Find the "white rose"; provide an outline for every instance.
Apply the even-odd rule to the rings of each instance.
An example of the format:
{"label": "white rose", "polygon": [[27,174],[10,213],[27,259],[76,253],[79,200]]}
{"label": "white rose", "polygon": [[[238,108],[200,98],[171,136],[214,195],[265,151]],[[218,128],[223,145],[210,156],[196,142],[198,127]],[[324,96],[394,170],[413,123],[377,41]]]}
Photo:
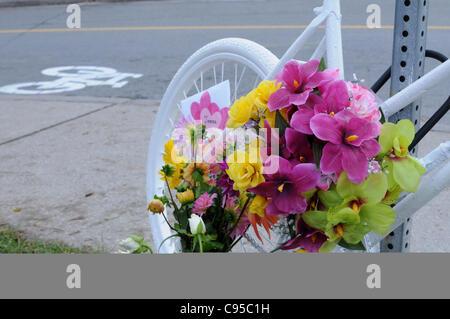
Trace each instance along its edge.
{"label": "white rose", "polygon": [[190,218],[188,219],[190,228],[192,234],[202,234],[206,233],[206,227],[201,217],[196,214],[192,214]]}

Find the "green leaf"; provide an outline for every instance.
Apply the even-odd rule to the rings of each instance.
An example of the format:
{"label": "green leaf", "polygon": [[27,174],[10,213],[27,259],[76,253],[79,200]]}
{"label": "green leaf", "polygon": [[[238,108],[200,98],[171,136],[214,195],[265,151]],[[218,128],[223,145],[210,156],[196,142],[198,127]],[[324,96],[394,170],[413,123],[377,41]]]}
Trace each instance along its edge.
{"label": "green leaf", "polygon": [[322,57],[319,64],[318,68],[318,72],[322,72],[322,71],[326,70],[327,66],[326,68],[326,63],[324,57]]}
{"label": "green leaf", "polygon": [[383,204],[368,204],[361,206],[360,213],[362,222],[367,223],[370,229],[374,232],[379,235],[383,235],[388,232],[390,228],[396,219],[396,215],[394,210],[390,206]]}
{"label": "green leaf", "polygon": [[350,244],[345,241],[346,240],[341,240],[338,245],[346,249],[351,250],[366,251],[366,249],[362,242],[362,241],[357,242],[359,243],[354,244]]}
{"label": "green leaf", "polygon": [[325,211],[313,211],[309,210],[302,214],[302,218],[307,224],[313,228],[325,231],[327,228],[328,221],[327,220],[327,212]]}
{"label": "green leaf", "polygon": [[194,170],[193,174],[192,172],[192,176],[194,180],[194,181],[198,182],[202,182],[203,181],[203,177],[201,173],[197,170]]}
{"label": "green leaf", "polygon": [[204,241],[203,244],[203,250],[206,251],[210,251],[215,250],[222,251],[224,248],[224,244],[220,242],[216,241]]}
{"label": "green leaf", "polygon": [[322,156],[323,149],[324,145],[315,141],[313,141],[312,144],[313,153],[314,159],[316,166],[317,169],[320,169],[320,163]]}
{"label": "green leaf", "polygon": [[163,172],[165,176],[170,177],[172,177],[176,170],[176,169],[173,165],[169,164],[163,165],[161,171]]}
{"label": "green leaf", "polygon": [[382,109],[380,107],[379,110],[381,114],[380,123],[384,124],[386,121],[385,116]]}
{"label": "green leaf", "polygon": [[275,121],[275,127],[279,129],[279,135],[280,137],[284,136],[286,128],[289,127],[289,123],[286,121],[279,111],[280,110],[276,110]]}

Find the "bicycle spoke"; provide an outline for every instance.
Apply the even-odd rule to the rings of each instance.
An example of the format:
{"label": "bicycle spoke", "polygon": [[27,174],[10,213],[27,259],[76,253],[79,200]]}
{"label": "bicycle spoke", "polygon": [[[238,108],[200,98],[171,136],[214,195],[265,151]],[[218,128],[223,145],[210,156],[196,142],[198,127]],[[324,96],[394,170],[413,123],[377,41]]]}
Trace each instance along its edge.
{"label": "bicycle spoke", "polygon": [[197,91],[198,94],[200,91],[197,84],[197,80],[194,80],[194,84]]}
{"label": "bicycle spoke", "polygon": [[244,66],[238,82],[237,83],[236,88],[235,92],[236,90],[235,97],[237,93],[241,82],[246,70],[246,66]]}
{"label": "bicycle spoke", "polygon": [[200,90],[203,91],[203,72],[201,72],[200,77]]}
{"label": "bicycle spoke", "polygon": [[252,88],[256,88],[259,81],[259,76],[257,75],[256,77]]}

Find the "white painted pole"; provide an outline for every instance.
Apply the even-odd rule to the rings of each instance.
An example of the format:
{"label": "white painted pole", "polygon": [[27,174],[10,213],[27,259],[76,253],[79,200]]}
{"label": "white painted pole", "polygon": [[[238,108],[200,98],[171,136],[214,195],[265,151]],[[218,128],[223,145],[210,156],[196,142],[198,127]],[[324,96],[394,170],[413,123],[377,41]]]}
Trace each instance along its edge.
{"label": "white painted pole", "polygon": [[324,10],[329,12],[326,23],[326,36],[327,58],[327,67],[334,69],[339,69],[340,76],[343,80],[344,78],[343,49],[342,48],[341,23],[340,2],[339,0],[325,0],[323,5]]}

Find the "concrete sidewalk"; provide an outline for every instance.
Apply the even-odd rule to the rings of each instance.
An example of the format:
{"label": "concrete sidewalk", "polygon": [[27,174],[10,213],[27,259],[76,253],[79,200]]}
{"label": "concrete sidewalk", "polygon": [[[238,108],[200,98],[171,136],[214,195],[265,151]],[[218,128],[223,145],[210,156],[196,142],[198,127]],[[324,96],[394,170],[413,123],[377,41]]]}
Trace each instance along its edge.
{"label": "concrete sidewalk", "polygon": [[[120,240],[131,234],[142,235],[151,243],[151,238],[146,211],[145,172],[148,142],[150,138],[152,122],[157,111],[158,101],[144,100],[45,96],[12,96],[0,95],[0,225],[6,223],[31,235],[43,239],[56,239],[75,246],[88,246],[115,252]],[[417,252],[450,252],[450,212],[448,207],[450,190],[446,189],[434,200],[419,212],[413,221],[412,230],[411,250]],[[450,128],[440,125],[438,130],[432,131],[420,145],[420,154],[424,154],[442,142],[450,139]],[[20,208],[20,212],[13,212],[16,207]]]}
{"label": "concrete sidewalk", "polygon": [[[0,224],[6,223],[29,234],[44,239],[58,239],[75,246],[85,245],[110,251],[117,249],[117,242],[131,234],[142,235],[147,239],[151,239],[146,211],[145,173],[147,150],[153,119],[157,111],[158,102],[146,100],[83,98],[0,96],[0,190]],[[21,208],[20,212],[13,212],[15,207]]]}

